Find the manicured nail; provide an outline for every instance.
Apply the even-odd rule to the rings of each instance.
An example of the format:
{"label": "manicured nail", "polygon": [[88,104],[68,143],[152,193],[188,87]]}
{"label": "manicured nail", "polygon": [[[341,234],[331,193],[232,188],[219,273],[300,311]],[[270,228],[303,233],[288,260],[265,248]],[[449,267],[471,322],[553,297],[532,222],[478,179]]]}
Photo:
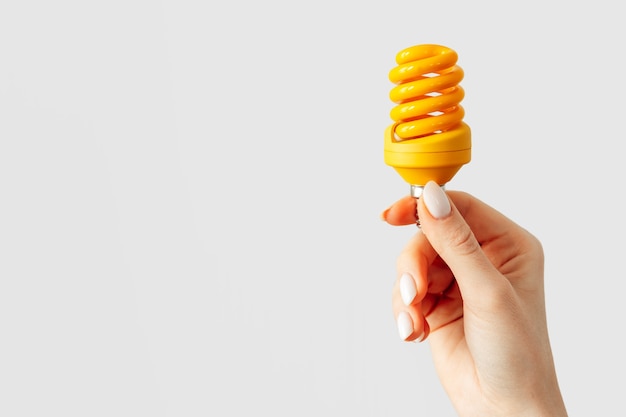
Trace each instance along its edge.
{"label": "manicured nail", "polygon": [[413,324],[412,320],[410,316],[407,312],[400,312],[397,318],[397,322],[398,330],[400,338],[404,341],[413,333]]}
{"label": "manicured nail", "polygon": [[450,203],[447,196],[441,186],[433,181],[429,181],[425,186],[421,197],[423,200],[430,213],[434,218],[439,219],[448,215],[451,211]]}
{"label": "manicured nail", "polygon": [[400,278],[399,286],[400,290],[400,294],[403,301],[405,305],[409,306],[417,295],[417,291],[414,279],[410,274],[404,273]]}

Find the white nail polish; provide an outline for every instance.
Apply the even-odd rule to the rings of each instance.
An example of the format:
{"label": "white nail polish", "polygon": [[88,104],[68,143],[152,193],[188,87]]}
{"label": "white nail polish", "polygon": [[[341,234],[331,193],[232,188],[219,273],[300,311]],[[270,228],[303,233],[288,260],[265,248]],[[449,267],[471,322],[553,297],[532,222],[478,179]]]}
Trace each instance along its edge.
{"label": "white nail polish", "polygon": [[450,203],[442,187],[433,181],[429,181],[425,186],[421,197],[423,200],[430,213],[434,218],[439,219],[448,215],[451,211]]}
{"label": "white nail polish", "polygon": [[405,312],[400,312],[397,318],[398,331],[401,339],[404,341],[413,333],[413,323],[411,318],[409,314]]}
{"label": "white nail polish", "polygon": [[413,277],[409,273],[404,273],[400,278],[399,286],[400,290],[400,294],[403,301],[406,306],[410,305],[414,299],[417,294],[417,291]]}

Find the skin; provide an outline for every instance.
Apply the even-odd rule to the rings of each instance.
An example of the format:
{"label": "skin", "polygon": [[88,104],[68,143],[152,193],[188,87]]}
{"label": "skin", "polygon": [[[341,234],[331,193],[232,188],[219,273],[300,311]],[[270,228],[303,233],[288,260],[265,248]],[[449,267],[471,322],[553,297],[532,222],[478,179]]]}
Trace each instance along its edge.
{"label": "skin", "polygon": [[[413,331],[406,341],[428,340],[440,380],[458,414],[463,417],[542,416],[559,417],[567,415],[558,383],[547,329],[544,290],[544,256],[541,244],[533,235],[491,207],[466,193],[449,191],[442,196],[447,196],[451,206],[450,213],[435,219],[425,204],[426,195],[417,200],[411,197],[400,199],[380,216],[388,223],[395,226],[415,225],[418,215],[421,226],[400,254],[397,263],[397,279],[392,292],[392,303],[394,318],[404,311],[411,316]],[[406,306],[400,294],[399,278],[407,272],[413,279],[418,295]]]}

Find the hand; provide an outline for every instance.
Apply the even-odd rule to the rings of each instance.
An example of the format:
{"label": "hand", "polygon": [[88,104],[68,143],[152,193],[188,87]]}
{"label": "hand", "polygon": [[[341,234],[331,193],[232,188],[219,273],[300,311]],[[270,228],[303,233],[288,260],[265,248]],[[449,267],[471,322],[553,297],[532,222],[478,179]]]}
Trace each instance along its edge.
{"label": "hand", "polygon": [[446,193],[433,181],[426,185],[420,198],[407,197],[398,201],[381,215],[391,225],[415,225],[418,215],[421,226],[399,256],[397,267],[398,277],[393,288],[392,304],[401,338],[407,341],[429,341],[438,375],[459,416],[567,416],[558,384],[548,335],[544,297],[544,258],[542,246],[534,236],[488,205],[465,193],[451,191]]}

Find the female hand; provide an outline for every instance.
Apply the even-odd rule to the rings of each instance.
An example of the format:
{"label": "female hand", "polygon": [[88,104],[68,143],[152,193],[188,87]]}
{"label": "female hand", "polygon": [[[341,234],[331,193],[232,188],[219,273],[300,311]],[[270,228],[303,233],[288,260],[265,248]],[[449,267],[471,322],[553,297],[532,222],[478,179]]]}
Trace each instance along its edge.
{"label": "female hand", "polygon": [[407,197],[398,201],[381,215],[391,225],[416,224],[416,207],[421,226],[399,256],[397,264],[397,280],[393,288],[392,304],[401,338],[407,341],[421,341],[427,339],[431,345],[434,363],[443,386],[460,416],[567,416],[558,384],[547,329],[543,282],[544,276],[544,257],[541,244],[533,235],[478,199],[461,192],[446,192],[433,181],[426,185],[420,198]]}

